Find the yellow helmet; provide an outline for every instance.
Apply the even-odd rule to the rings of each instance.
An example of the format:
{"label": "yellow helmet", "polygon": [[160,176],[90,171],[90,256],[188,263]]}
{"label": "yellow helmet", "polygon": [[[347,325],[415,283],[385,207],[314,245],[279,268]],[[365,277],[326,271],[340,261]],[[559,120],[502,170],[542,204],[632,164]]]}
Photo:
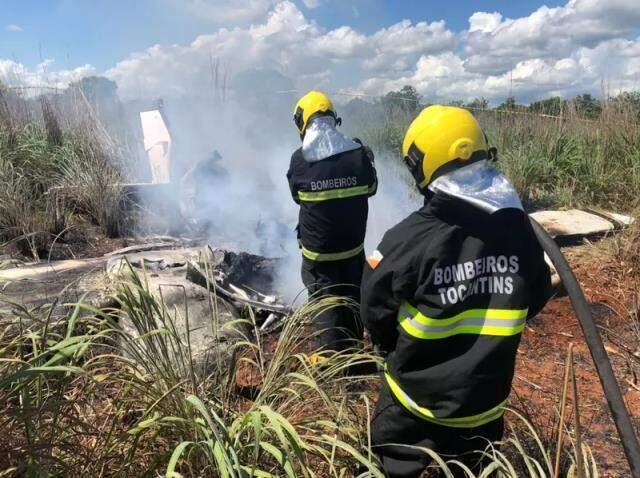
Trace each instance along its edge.
{"label": "yellow helmet", "polygon": [[318,115],[330,115],[337,119],[333,103],[327,95],[318,91],[312,90],[302,97],[295,106],[294,113],[294,122],[301,136],[303,136],[313,116]]}
{"label": "yellow helmet", "polygon": [[482,159],[489,159],[494,152],[493,147],[490,155],[486,137],[483,133],[479,124],[470,112],[462,108],[448,106],[434,105],[425,108],[411,124],[408,129],[403,144],[403,154],[405,162],[416,180],[418,187],[422,190],[438,177],[452,170]]}

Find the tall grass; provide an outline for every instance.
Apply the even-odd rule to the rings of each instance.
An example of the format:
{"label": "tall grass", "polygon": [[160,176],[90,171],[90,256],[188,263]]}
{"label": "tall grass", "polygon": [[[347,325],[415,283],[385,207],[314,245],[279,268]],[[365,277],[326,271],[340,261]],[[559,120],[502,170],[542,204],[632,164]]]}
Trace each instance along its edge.
{"label": "tall grass", "polygon": [[[501,110],[474,111],[489,138],[491,144],[498,148],[500,158],[497,165],[505,171],[529,207],[554,207],[597,206],[630,212],[640,206],[640,199],[637,193],[640,189],[640,128],[636,115],[622,104],[607,104],[598,120],[585,120],[572,110],[566,112],[562,120],[515,111]],[[414,117],[406,114],[404,117],[382,118],[371,117],[371,121],[350,125],[346,122],[349,133],[359,137],[380,156],[394,158],[400,162],[402,158],[401,146],[407,127]]]}
{"label": "tall grass", "polygon": [[630,211],[639,205],[637,193],[640,187],[640,128],[633,123],[627,122],[625,117],[611,113],[597,121],[585,121],[578,117],[561,120],[552,119],[531,115],[518,115],[495,112],[480,114],[480,119],[490,139],[498,148],[501,154],[499,163],[514,183],[525,200],[543,205],[566,206],[599,206]]}
{"label": "tall grass", "polygon": [[[308,358],[315,352],[309,322],[326,308],[341,305],[340,299],[330,298],[308,303],[288,318],[277,342],[258,333],[252,316],[220,325],[214,312],[210,316],[218,330],[227,326],[237,330],[235,341],[212,344],[211,361],[196,361],[189,342],[176,328],[176,323],[188,323],[188,310],[170,310],[136,276],[118,285],[117,308],[100,311],[82,303],[68,305],[68,316],[54,317],[54,306],[31,311],[14,304],[13,318],[4,320],[0,332],[0,466],[0,473],[35,476],[122,476],[307,477],[380,477],[384,476],[369,442],[368,425],[375,397],[375,377],[347,374],[354,365],[378,360],[364,351],[326,353],[321,364]],[[553,456],[532,426],[523,422],[499,448],[490,445],[486,451],[492,462],[480,477],[499,470],[502,477],[549,476]],[[255,389],[248,394],[236,383],[239,368],[253,371]],[[460,466],[425,450],[435,458],[435,466],[448,476]],[[584,447],[585,459],[590,465],[590,476],[598,476],[588,448]],[[575,450],[568,448],[565,462],[575,462]],[[511,422],[521,422],[516,414]]]}
{"label": "tall grass", "polygon": [[[289,318],[269,361],[257,332],[231,344],[205,367],[197,367],[189,346],[175,328],[179,311],[168,311],[139,279],[120,285],[117,310],[99,311],[84,305],[75,305],[69,320],[55,320],[49,312],[41,316],[16,306],[16,320],[4,323],[0,351],[0,390],[8,405],[2,412],[2,422],[8,425],[4,446],[10,460],[1,466],[16,468],[16,473],[80,475],[161,473],[190,476],[354,476],[359,464],[372,470],[370,476],[382,476],[366,453],[366,426],[352,410],[369,405],[365,398],[350,393],[343,373],[351,364],[374,359],[362,353],[330,355],[322,368],[314,367],[303,350],[310,338],[303,323],[326,307],[336,306],[331,302],[309,304]],[[235,391],[236,369],[247,361],[260,377],[260,391],[250,400]],[[239,323],[245,321],[256,331],[252,318],[223,325],[245,330]],[[124,319],[134,326],[134,332],[119,326]]]}
{"label": "tall grass", "polygon": [[23,255],[37,257],[45,254],[56,237],[67,228],[74,218],[85,218],[97,225],[109,236],[117,236],[120,199],[120,190],[112,185],[121,182],[126,169],[123,149],[111,140],[90,111],[90,105],[86,104],[76,112],[73,123],[63,117],[52,101],[30,102],[16,98],[9,99],[5,94],[0,96],[0,179],[0,246],[4,243],[14,243]]}

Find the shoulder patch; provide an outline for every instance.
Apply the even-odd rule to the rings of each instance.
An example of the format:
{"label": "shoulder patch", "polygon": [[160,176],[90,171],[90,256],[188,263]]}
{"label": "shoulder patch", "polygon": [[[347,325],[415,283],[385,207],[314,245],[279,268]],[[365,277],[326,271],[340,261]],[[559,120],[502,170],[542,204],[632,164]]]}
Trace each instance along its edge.
{"label": "shoulder patch", "polygon": [[380,253],[380,251],[376,249],[367,259],[367,261],[369,265],[372,269],[375,269],[379,264],[382,260],[384,256]]}

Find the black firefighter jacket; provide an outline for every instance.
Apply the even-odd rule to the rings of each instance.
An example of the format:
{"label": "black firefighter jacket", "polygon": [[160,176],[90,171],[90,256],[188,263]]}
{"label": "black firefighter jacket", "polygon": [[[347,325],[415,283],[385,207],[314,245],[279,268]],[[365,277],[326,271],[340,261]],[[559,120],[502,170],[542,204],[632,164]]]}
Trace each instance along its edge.
{"label": "black firefighter jacket", "polygon": [[374,342],[386,356],[386,381],[396,399],[413,414],[430,422],[450,427],[469,428],[482,425],[500,417],[511,387],[517,350],[526,320],[540,312],[550,294],[550,272],[527,217],[521,209],[507,208],[491,214],[458,198],[439,192],[422,208],[388,231],[368,262],[363,276],[361,309],[363,321]]}
{"label": "black firefighter jacket", "polygon": [[304,159],[301,149],[296,150],[292,156],[287,176],[293,198],[300,206],[298,232],[303,256],[312,261],[332,261],[345,259],[356,256],[363,251],[368,211],[368,197],[374,195],[377,189],[377,179],[372,154],[368,148],[362,147],[357,149],[345,152],[317,161],[309,162]]}

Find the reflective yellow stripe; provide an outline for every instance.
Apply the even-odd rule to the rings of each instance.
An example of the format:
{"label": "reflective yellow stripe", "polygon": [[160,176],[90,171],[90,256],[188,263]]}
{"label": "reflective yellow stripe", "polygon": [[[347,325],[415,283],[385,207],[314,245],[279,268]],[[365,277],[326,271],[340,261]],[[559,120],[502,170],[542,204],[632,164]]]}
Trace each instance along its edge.
{"label": "reflective yellow stripe", "polygon": [[348,188],[344,188],[321,191],[314,192],[300,191],[298,192],[298,196],[301,201],[308,202],[319,202],[328,200],[348,198],[363,195],[367,195],[374,191],[375,191],[375,186],[371,187],[365,186],[357,186]]}
{"label": "reflective yellow stripe", "polygon": [[484,412],[472,416],[451,418],[442,418],[436,417],[432,411],[419,405],[405,393],[385,369],[385,377],[391,391],[404,407],[416,416],[432,423],[448,427],[457,428],[473,428],[483,425],[499,418],[503,415],[506,403],[506,399],[496,406]]}
{"label": "reflective yellow stripe", "polygon": [[419,310],[405,301],[401,306],[396,318],[405,332],[416,338],[423,339],[441,339],[460,334],[467,334],[501,336],[511,336],[519,334],[524,330],[528,309],[470,309],[450,318],[442,319],[435,319],[426,316]]}
{"label": "reflective yellow stripe", "polygon": [[346,251],[334,253],[319,253],[311,251],[301,245],[303,256],[310,260],[322,262],[327,261],[336,261],[350,258],[355,256],[361,253],[364,249],[364,244],[362,244],[357,247],[353,249]]}

